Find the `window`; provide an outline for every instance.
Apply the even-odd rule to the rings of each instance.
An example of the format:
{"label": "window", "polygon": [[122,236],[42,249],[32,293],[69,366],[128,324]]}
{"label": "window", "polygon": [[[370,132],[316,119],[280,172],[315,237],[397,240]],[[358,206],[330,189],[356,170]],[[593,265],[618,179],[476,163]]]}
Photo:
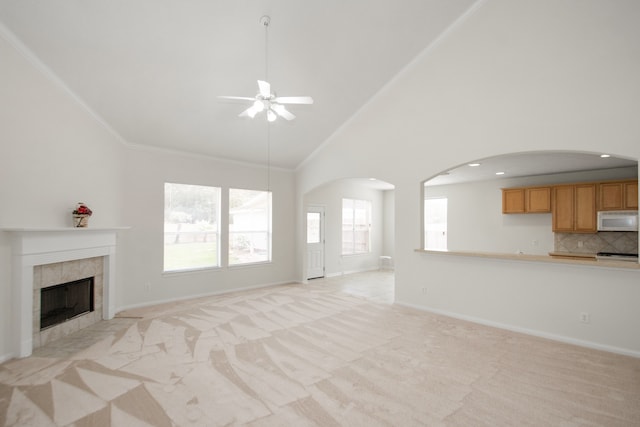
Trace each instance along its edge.
{"label": "window", "polygon": [[236,265],[271,261],[271,233],[272,197],[271,192],[239,189],[230,189],[229,198],[229,265]]}
{"label": "window", "polygon": [[307,212],[307,243],[321,243],[321,212]]}
{"label": "window", "polygon": [[342,255],[348,255],[366,253],[370,252],[371,202],[366,200],[344,199],[342,201]]}
{"label": "window", "polygon": [[447,250],[447,198],[429,198],[425,200],[424,211],[425,249],[434,250]]}
{"label": "window", "polygon": [[206,186],[165,183],[164,250],[164,271],[172,271],[207,268],[219,266],[219,226],[220,188]]}

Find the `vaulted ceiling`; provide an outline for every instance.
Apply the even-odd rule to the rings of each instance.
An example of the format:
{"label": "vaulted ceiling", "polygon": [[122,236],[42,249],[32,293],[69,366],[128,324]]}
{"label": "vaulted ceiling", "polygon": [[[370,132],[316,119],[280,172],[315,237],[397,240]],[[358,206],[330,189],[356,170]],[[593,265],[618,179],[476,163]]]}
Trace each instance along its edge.
{"label": "vaulted ceiling", "polygon": [[[473,0],[328,0],[315,2],[294,0],[198,0],[180,1],[158,0],[69,0],[53,1],[31,0],[0,0],[0,32],[47,74],[72,94],[126,143],[180,151],[264,165],[267,158],[267,122],[263,115],[253,119],[237,117],[249,105],[219,100],[218,95],[256,96],[258,79],[268,79],[279,96],[308,95],[315,99],[314,105],[293,105],[288,109],[298,117],[292,121],[278,120],[270,125],[271,163],[275,166],[292,170],[311,154],[396,75],[427,48],[473,5]],[[267,40],[260,19],[264,14],[271,17]],[[265,44],[268,49],[268,66],[265,70]]]}

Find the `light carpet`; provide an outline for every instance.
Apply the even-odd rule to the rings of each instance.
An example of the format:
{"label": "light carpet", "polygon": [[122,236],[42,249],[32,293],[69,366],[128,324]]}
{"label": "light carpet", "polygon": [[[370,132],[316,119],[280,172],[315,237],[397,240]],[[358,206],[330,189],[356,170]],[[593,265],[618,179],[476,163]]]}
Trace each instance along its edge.
{"label": "light carpet", "polygon": [[[121,313],[120,317],[65,339],[69,345],[47,346],[29,357],[0,364],[0,426],[423,426],[640,426],[640,359],[563,344],[401,307],[346,293],[343,287],[322,280],[308,285],[288,285],[185,301]],[[81,342],[89,333],[95,341],[75,351],[71,344]]]}

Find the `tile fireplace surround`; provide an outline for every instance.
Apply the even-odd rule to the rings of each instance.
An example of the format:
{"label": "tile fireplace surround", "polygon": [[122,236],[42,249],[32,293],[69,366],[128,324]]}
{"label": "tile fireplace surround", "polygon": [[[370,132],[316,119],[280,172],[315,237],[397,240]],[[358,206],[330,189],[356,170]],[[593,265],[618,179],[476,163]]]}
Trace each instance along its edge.
{"label": "tile fireplace surround", "polygon": [[17,357],[27,357],[33,353],[34,267],[42,265],[92,258],[102,257],[103,263],[102,311],[101,318],[107,320],[115,316],[115,263],[117,231],[124,228],[53,228],[47,229],[25,228],[5,228],[1,230],[11,234],[12,258],[12,304],[13,308],[11,329],[14,333],[12,341],[12,354]]}
{"label": "tile fireplace surround", "polygon": [[[51,342],[56,341],[65,336],[98,322],[103,319],[102,299],[103,291],[103,275],[104,261],[103,257],[95,257],[36,266],[34,267],[33,318],[33,346],[34,350]],[[67,284],[74,281],[82,280],[86,281],[92,279],[93,292],[87,292],[92,299],[94,311],[86,311],[65,320],[57,322],[42,329],[41,317],[42,317],[43,291],[52,289],[57,285]],[[87,301],[86,308],[90,305]]]}

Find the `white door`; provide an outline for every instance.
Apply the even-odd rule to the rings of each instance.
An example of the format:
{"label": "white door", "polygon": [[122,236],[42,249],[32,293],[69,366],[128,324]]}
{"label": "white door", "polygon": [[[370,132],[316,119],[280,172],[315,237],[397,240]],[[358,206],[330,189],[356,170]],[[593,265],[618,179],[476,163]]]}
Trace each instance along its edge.
{"label": "white door", "polygon": [[306,227],[307,247],[307,279],[311,279],[324,277],[324,272],[325,268],[324,261],[324,232],[325,224],[324,207],[314,206],[309,206],[307,209]]}

